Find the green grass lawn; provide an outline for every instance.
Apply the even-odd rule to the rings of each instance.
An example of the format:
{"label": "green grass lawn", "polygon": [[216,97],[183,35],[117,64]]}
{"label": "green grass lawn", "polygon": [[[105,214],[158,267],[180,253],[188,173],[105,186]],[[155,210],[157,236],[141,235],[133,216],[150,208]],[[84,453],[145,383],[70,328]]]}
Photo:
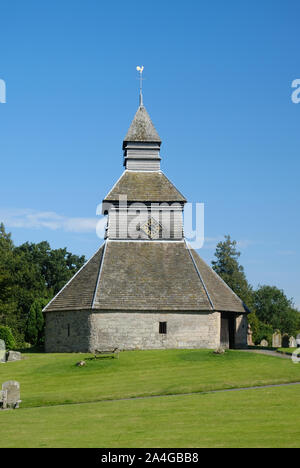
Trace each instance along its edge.
{"label": "green grass lawn", "polygon": [[[284,353],[287,354],[292,355],[294,351],[298,349],[298,348],[278,348],[278,352]],[[300,353],[300,349],[299,348],[299,353]]]}
{"label": "green grass lawn", "polygon": [[210,390],[300,381],[300,367],[288,360],[239,351],[229,351],[224,355],[215,355],[209,350],[162,350],[158,351],[136,351],[120,353],[120,359],[102,358],[95,360],[86,360],[86,367],[80,368],[75,365],[80,359],[85,359],[89,355],[79,354],[25,354],[26,359],[0,365],[0,382],[8,380],[18,380],[21,385],[22,408],[28,407],[83,402],[87,402],[141,396],[208,391]]}
{"label": "green grass lawn", "polygon": [[30,408],[4,412],[0,415],[1,427],[6,428],[1,432],[0,447],[165,447],[285,447],[300,448],[300,408],[299,387],[291,387],[264,389],[203,395],[161,397],[152,399],[106,402],[38,408]]}
{"label": "green grass lawn", "polygon": [[[0,412],[1,435],[0,447],[54,446],[67,447],[148,447],[173,447],[234,446],[253,446],[258,444],[270,446],[299,446],[299,434],[296,427],[300,409],[299,397],[300,387],[263,389],[228,393],[161,397],[143,400],[115,401],[102,401],[140,396],[165,395],[293,382],[300,381],[300,365],[293,364],[291,360],[240,351],[229,351],[224,355],[214,355],[211,350],[166,350],[162,351],[137,351],[120,353],[120,360],[107,358],[88,361],[89,354],[25,354],[25,360],[0,365],[0,383],[10,379],[20,381],[22,402],[20,410]],[[87,366],[79,369],[75,363],[86,358]],[[295,433],[295,439],[289,434]]]}

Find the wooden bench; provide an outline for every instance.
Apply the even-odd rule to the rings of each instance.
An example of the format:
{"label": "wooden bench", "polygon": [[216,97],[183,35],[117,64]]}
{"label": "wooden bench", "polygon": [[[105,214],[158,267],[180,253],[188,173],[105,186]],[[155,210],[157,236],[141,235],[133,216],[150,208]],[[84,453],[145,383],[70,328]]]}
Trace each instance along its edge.
{"label": "wooden bench", "polygon": [[94,359],[96,359],[100,357],[108,357],[115,358],[119,359],[119,349],[117,348],[112,349],[114,350],[95,350],[94,353]]}

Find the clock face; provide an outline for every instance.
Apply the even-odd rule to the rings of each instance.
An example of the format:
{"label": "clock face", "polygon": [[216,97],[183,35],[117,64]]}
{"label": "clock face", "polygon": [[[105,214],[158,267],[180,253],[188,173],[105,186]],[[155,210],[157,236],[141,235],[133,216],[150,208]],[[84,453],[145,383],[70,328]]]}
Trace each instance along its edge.
{"label": "clock face", "polygon": [[153,217],[149,218],[148,222],[141,226],[141,230],[150,238],[152,239],[155,238],[159,238],[160,234],[162,231],[162,227]]}

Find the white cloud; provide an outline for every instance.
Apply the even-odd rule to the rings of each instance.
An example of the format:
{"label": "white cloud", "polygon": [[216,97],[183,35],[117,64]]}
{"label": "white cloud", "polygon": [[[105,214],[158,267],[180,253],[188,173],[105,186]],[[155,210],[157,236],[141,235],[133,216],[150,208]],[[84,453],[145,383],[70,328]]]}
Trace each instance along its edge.
{"label": "white cloud", "polygon": [[257,242],[251,240],[245,239],[243,240],[237,241],[237,247],[240,248],[244,249],[255,244],[257,244]]}
{"label": "white cloud", "polygon": [[279,255],[290,256],[296,255],[296,251],[292,250],[279,250],[278,253]]}
{"label": "white cloud", "polygon": [[202,248],[204,249],[211,250],[215,250],[217,243],[223,240],[225,238],[221,236],[218,237],[205,237],[204,240],[204,244]]}
{"label": "white cloud", "polygon": [[96,232],[96,226],[98,235],[104,233],[106,222],[106,217],[96,218],[66,217],[51,211],[37,211],[29,209],[20,209],[10,210],[0,209],[0,221],[4,223],[8,228],[41,229],[62,230],[68,232]]}
{"label": "white cloud", "polygon": [[[220,235],[221,236],[215,237],[205,237],[204,246],[203,248],[209,250],[215,250],[216,246],[219,242],[223,242],[225,241],[225,237]],[[246,239],[242,240],[237,241],[237,245],[236,245],[238,249],[244,249],[248,248],[248,247],[258,243],[258,242]]]}

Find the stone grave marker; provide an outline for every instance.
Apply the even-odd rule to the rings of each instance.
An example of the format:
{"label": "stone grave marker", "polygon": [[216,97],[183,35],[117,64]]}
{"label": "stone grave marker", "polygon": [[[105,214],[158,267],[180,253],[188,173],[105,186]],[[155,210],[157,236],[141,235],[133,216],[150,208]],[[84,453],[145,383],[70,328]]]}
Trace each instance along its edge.
{"label": "stone grave marker", "polygon": [[289,339],[289,348],[296,348],[297,346],[296,340],[292,335]]}
{"label": "stone grave marker", "polygon": [[7,391],[1,390],[0,391],[0,408],[5,409],[7,408]]}
{"label": "stone grave marker", "polygon": [[6,362],[6,348],[4,340],[1,340],[0,338],[0,363],[2,362]]}
{"label": "stone grave marker", "polygon": [[282,347],[284,348],[288,348],[289,346],[289,336],[288,334],[284,334],[282,337]]}
{"label": "stone grave marker", "polygon": [[20,386],[19,382],[11,380],[6,382],[2,384],[2,391],[6,391],[7,393],[7,399],[6,401],[7,407],[16,409],[17,408],[18,408],[21,401],[20,398]]}
{"label": "stone grave marker", "polygon": [[247,339],[247,342],[248,346],[254,346],[253,337],[253,333],[251,327],[250,323],[249,325],[248,323]]}
{"label": "stone grave marker", "polygon": [[17,361],[22,359],[22,356],[20,352],[14,351],[9,351],[7,354],[7,360],[8,362],[13,361]]}
{"label": "stone grave marker", "polygon": [[272,337],[272,345],[274,348],[278,348],[282,347],[282,337],[280,332],[278,331],[274,333]]}
{"label": "stone grave marker", "polygon": [[264,339],[263,339],[260,344],[260,346],[264,347],[268,347],[269,345],[268,341]]}

